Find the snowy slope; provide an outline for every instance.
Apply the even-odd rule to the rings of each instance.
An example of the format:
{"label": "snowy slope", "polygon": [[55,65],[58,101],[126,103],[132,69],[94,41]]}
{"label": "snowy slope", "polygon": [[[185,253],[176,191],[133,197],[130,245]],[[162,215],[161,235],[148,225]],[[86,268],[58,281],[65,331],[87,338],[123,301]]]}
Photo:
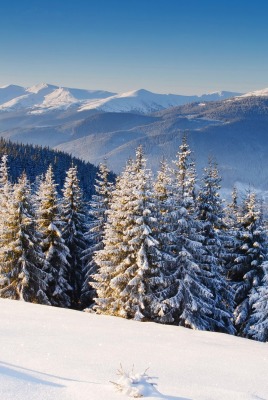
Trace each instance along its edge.
{"label": "snowy slope", "polygon": [[141,323],[108,316],[100,316],[74,311],[0,299],[1,341],[0,386],[0,400],[121,400],[128,398],[126,394],[118,393],[111,381],[117,381],[116,372],[121,363],[125,371],[131,371],[133,363],[135,372],[143,373],[149,366],[148,374],[156,378],[158,385],[155,389],[147,384],[144,398],[170,400],[268,400],[268,343],[259,343],[222,334],[194,331],[179,327],[165,326],[152,323]]}
{"label": "snowy slope", "polygon": [[0,105],[11,100],[24,94],[25,90],[23,87],[15,85],[6,85],[8,86],[4,86],[0,87]]}
{"label": "snowy slope", "polygon": [[89,102],[81,107],[78,111],[82,111],[96,109],[107,112],[133,112],[133,111],[146,114],[151,112],[169,108],[197,101],[214,101],[229,98],[237,95],[237,93],[227,92],[217,92],[200,96],[188,96],[169,94],[161,94],[153,93],[143,89],[132,91],[119,94],[105,99]]}

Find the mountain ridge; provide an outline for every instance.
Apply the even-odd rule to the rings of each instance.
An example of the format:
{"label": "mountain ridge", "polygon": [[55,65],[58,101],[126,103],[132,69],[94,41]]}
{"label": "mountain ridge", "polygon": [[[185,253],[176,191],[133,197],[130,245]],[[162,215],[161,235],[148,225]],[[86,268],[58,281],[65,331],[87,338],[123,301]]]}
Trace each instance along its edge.
{"label": "mountain ridge", "polygon": [[41,83],[27,88],[15,85],[9,85],[0,88],[0,112],[9,112],[23,110],[31,114],[39,114],[52,111],[65,110],[70,108],[74,108],[79,112],[91,110],[98,110],[108,112],[137,112],[145,114],[195,101],[211,101],[220,100],[240,95],[242,93],[224,91],[201,95],[192,95],[194,96],[171,94],[162,94],[154,93],[144,89],[133,90],[121,93],[115,93],[102,90],[92,90],[71,88],[58,86],[45,83]]}

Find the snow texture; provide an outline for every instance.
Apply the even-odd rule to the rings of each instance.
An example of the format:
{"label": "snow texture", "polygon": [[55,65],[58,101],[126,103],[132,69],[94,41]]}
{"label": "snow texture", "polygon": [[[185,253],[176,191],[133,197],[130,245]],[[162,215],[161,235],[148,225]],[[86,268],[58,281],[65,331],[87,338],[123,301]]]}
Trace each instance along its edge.
{"label": "snow texture", "polygon": [[218,333],[194,331],[182,327],[168,326],[152,323],[144,323],[108,316],[104,316],[4,299],[0,299],[1,339],[0,384],[0,400],[112,400],[129,399],[128,395],[117,391],[111,382],[116,382],[118,378],[116,372],[121,363],[125,371],[131,371],[133,364],[135,371],[141,375],[147,368],[150,376],[157,377],[157,389],[143,382],[144,399],[180,400],[264,400],[268,398],[268,382],[267,378],[268,362],[268,344]]}

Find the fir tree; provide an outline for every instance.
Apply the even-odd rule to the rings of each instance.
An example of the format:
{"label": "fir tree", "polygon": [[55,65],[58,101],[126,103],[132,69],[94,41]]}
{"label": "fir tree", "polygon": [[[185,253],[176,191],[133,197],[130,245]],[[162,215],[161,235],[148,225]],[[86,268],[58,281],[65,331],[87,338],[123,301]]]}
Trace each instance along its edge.
{"label": "fir tree", "polygon": [[268,263],[267,261],[262,264],[264,275],[261,286],[258,287],[257,292],[253,295],[251,297],[253,312],[250,322],[250,328],[248,333],[249,337],[250,337],[263,342],[268,341]]}
{"label": "fir tree", "polygon": [[243,204],[243,211],[239,219],[239,229],[236,236],[237,245],[235,253],[235,258],[229,267],[228,276],[232,282],[235,290],[235,302],[236,307],[234,313],[236,327],[240,336],[249,336],[253,303],[256,293],[261,284],[263,276],[262,264],[266,259],[266,235],[262,223],[262,217],[257,205],[255,193],[249,193],[246,198]]}
{"label": "fir tree", "polygon": [[69,266],[68,259],[70,255],[68,247],[66,246],[62,237],[61,229],[62,225],[60,215],[61,217],[61,211],[58,199],[56,184],[54,180],[52,167],[50,165],[44,179],[40,186],[38,195],[39,197],[38,217],[37,224],[42,236],[42,247],[48,266],[47,272],[51,274],[47,295],[52,305],[62,307],[70,307],[71,303],[70,296],[71,296],[72,288],[67,281],[68,277]]}
{"label": "fir tree", "polygon": [[67,172],[63,190],[62,213],[62,236],[68,249],[69,249],[68,264],[67,280],[72,288],[71,297],[71,308],[79,308],[82,280],[82,254],[86,246],[85,236],[86,228],[86,218],[82,192],[80,186],[77,174],[77,167],[72,165]]}
{"label": "fir tree", "polygon": [[[168,267],[169,277],[171,283],[165,291],[166,299],[162,302],[168,306],[163,312],[169,313],[169,320],[172,315],[173,323],[195,329],[208,330],[214,330],[216,325],[218,330],[225,330],[225,323],[216,321],[217,317],[221,310],[216,310],[215,295],[214,288],[211,282],[216,273],[209,268],[208,251],[203,244],[205,239],[202,233],[202,224],[197,217],[195,193],[195,170],[194,163],[190,160],[191,152],[184,136],[175,164],[176,168],[174,172],[175,180],[173,181],[171,193],[169,196],[170,221],[169,226],[169,231],[166,235],[167,239],[168,251],[173,260]],[[223,318],[224,313],[222,309],[221,318]]]}
{"label": "fir tree", "polygon": [[[12,186],[9,180],[8,155],[3,155],[0,166],[0,210],[1,220],[4,221],[8,212],[9,201],[11,200]],[[1,222],[0,225],[0,230],[1,230],[5,229],[1,226]],[[2,241],[2,245],[4,244]]]}
{"label": "fir tree", "polygon": [[173,163],[175,166],[173,171],[175,179],[174,185],[177,191],[176,196],[185,207],[192,207],[194,202],[195,196],[196,175],[196,171],[195,164],[192,157],[192,152],[188,144],[186,135],[184,135],[182,139],[182,143],[179,147],[179,150],[177,154],[176,159]]}
{"label": "fir tree", "polygon": [[160,266],[159,270],[160,278],[157,279],[157,294],[160,300],[160,306],[158,310],[154,310],[155,320],[162,323],[172,323],[174,320],[173,315],[173,311],[165,302],[170,292],[170,287],[172,287],[174,280],[173,272],[176,267],[176,258],[174,254],[176,248],[176,244],[173,239],[172,231],[176,230],[177,224],[176,218],[174,218],[174,212],[171,199],[172,195],[172,177],[171,171],[166,162],[167,161],[162,161],[154,185],[154,195],[156,218],[155,231],[155,235],[158,242],[158,248],[161,253],[160,260]]}
{"label": "fir tree", "polygon": [[212,277],[206,283],[213,295],[214,306],[211,321],[213,330],[231,333],[235,332],[232,321],[232,316],[234,305],[234,294],[232,289],[228,283],[226,277],[224,265],[224,261],[225,255],[223,249],[224,240],[225,238],[223,234],[225,228],[223,220],[224,216],[222,201],[219,194],[220,184],[221,179],[218,172],[217,165],[210,160],[207,169],[205,167],[202,185],[197,198],[197,202],[198,212],[197,217],[201,224],[203,239],[203,253],[200,257],[200,262],[205,270],[210,271]]}
{"label": "fir tree", "polygon": [[99,272],[94,277],[97,282],[93,283],[98,295],[95,308],[97,312],[110,314],[140,320],[151,318],[151,309],[157,309],[158,300],[154,295],[153,289],[158,272],[157,253],[153,250],[157,249],[157,242],[153,236],[152,224],[155,222],[152,213],[150,187],[149,173],[145,165],[145,161],[141,146],[136,151],[136,160],[129,162],[125,170],[118,179],[112,196],[104,238],[104,248],[96,253],[94,258],[99,268]]}
{"label": "fir tree", "polygon": [[103,241],[105,224],[107,221],[107,211],[109,207],[109,203],[113,186],[109,179],[110,172],[105,162],[99,165],[99,172],[97,173],[97,177],[95,185],[95,190],[96,194],[92,196],[92,198],[89,204],[89,214],[90,218],[89,225],[89,232],[86,234],[88,245],[83,254],[84,268],[83,273],[84,279],[82,289],[81,300],[82,308],[90,306],[93,302],[93,298],[96,297],[96,291],[90,283],[94,281],[92,276],[97,273],[98,269],[93,257],[95,253],[103,248]]}
{"label": "fir tree", "polygon": [[4,227],[5,245],[0,247],[0,258],[2,287],[0,291],[0,296],[13,299],[44,304],[50,304],[46,294],[49,277],[45,271],[46,267],[46,262],[39,243],[40,239],[36,230],[35,221],[35,217],[31,200],[31,191],[27,178],[24,174],[19,180],[18,184],[15,185],[13,198],[9,200],[9,211],[6,215],[4,223]]}

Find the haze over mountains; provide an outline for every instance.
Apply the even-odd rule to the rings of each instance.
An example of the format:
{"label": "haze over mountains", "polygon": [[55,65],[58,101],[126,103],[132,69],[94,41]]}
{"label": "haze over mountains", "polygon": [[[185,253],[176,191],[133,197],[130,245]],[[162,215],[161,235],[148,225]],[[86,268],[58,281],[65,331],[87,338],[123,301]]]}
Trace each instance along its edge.
{"label": "haze over mountains", "polygon": [[155,94],[142,89],[135,91],[119,94],[102,91],[62,88],[52,85],[40,84],[27,89],[14,85],[0,88],[0,134],[4,137],[18,142],[39,144],[58,148],[98,165],[106,157],[109,165],[115,172],[119,172],[139,144],[143,144],[150,166],[156,171],[163,156],[170,160],[174,159],[183,134],[187,130],[189,143],[194,152],[199,173],[206,164],[209,156],[215,157],[219,164],[220,171],[223,177],[223,186],[230,188],[234,183],[249,184],[262,190],[268,190],[268,131],[268,89],[261,90],[244,94],[228,92],[218,92],[213,94],[200,96],[190,96]]}

